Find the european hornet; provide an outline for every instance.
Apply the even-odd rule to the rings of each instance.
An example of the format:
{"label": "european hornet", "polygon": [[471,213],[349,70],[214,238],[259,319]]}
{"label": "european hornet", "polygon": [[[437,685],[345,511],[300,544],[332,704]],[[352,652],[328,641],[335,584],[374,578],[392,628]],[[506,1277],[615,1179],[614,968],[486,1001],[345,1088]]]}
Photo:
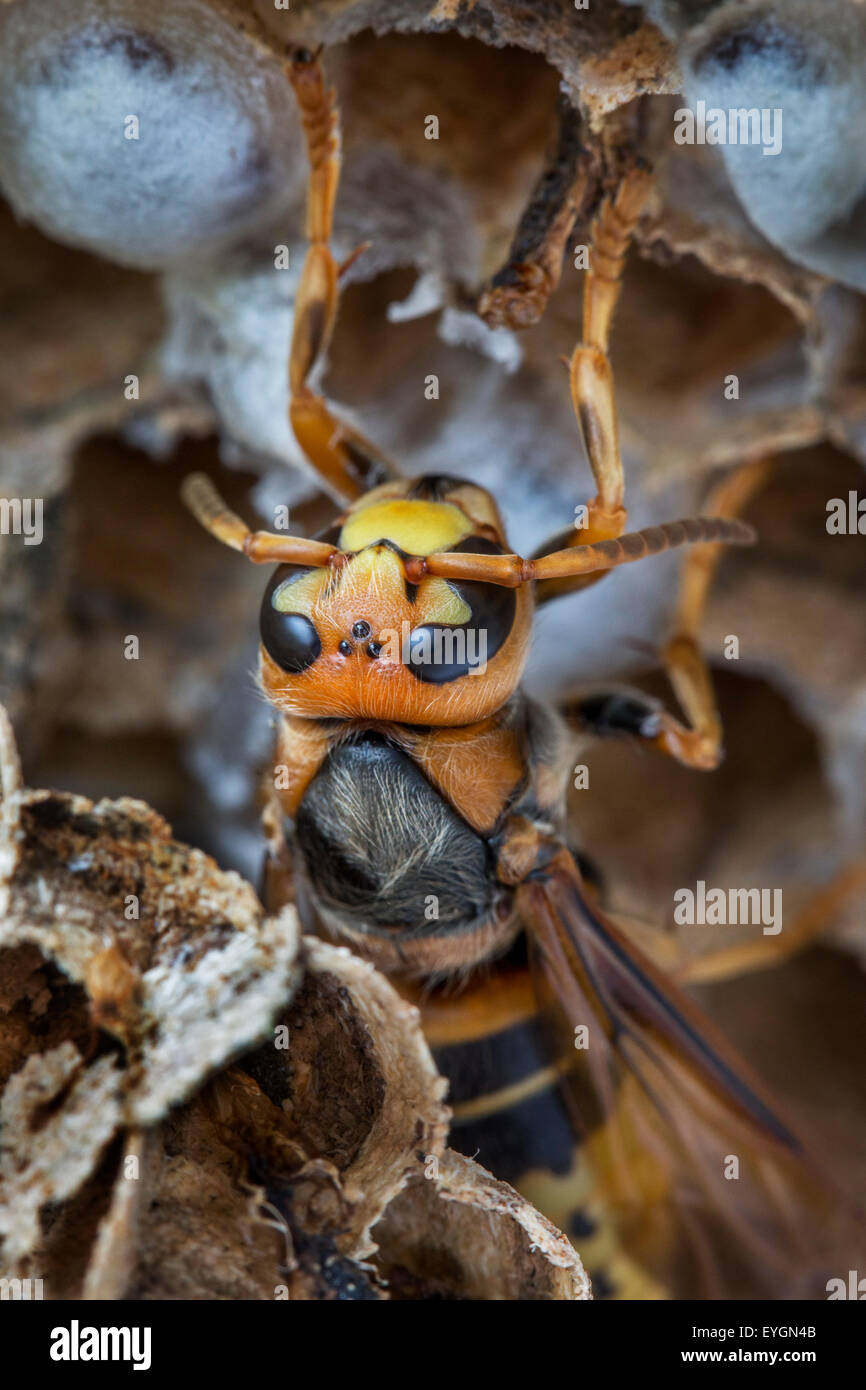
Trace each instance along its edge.
{"label": "european hornet", "polygon": [[[185,501],[209,532],[256,563],[274,565],[261,606],[260,684],[280,719],[275,761],[286,771],[271,829],[271,875],[290,862],[295,897],[307,925],[352,946],[417,997],[440,1068],[451,1080],[455,1144],[519,1187],[530,1170],[568,1194],[569,1230],[595,1280],[596,1293],[628,1297],[823,1296],[827,1275],[847,1267],[839,1229],[847,1209],[757,1082],[719,1034],[622,927],[604,915],[568,844],[564,810],[568,740],[562,719],[520,691],[535,606],[595,583],[615,568],[681,545],[697,545],[685,564],[677,622],[663,657],[686,722],[639,696],[588,700],[582,719],[601,732],[621,729],[696,769],[711,770],[721,758],[721,726],[696,633],[720,547],[755,539],[736,513],[762,479],[763,463],[751,462],[727,476],[710,500],[708,514],[629,534],[608,343],[624,258],[648,188],[649,172],[635,161],[597,213],[585,281],[582,337],[569,362],[571,396],[597,489],[582,525],[551,539],[530,559],[511,553],[493,496],[452,474],[406,478],[368,441],[336,418],[308,382],[334,330],[341,270],[328,247],[340,168],[337,106],[315,55],[297,50],[286,65],[303,121],[310,167],[306,256],[298,293],[290,356],[290,420],[299,443],[343,514],[320,540],[249,530],[200,474],[185,480]],[[588,1032],[588,1047],[575,1048],[575,1029]],[[737,1181],[725,1172],[732,1155],[739,1161]],[[551,1032],[566,1040],[551,1051]]]}

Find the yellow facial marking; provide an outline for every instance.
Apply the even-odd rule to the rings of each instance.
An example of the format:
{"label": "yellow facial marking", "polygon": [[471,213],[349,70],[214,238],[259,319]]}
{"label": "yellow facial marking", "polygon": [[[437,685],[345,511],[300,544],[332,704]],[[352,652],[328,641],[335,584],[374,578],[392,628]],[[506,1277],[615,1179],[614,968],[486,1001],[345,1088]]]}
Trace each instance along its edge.
{"label": "yellow facial marking", "polygon": [[470,523],[460,510],[450,504],[418,500],[396,499],[372,504],[361,508],[348,518],[340,533],[339,548],[353,553],[384,538],[390,540],[407,554],[422,556],[450,548],[470,533]]}
{"label": "yellow facial marking", "polygon": [[274,594],[273,605],[276,611],[284,613],[299,613],[309,616],[317,600],[330,577],[330,571],[323,568],[315,568],[285,584]]}
{"label": "yellow facial marking", "polygon": [[[398,556],[387,548],[366,549],[354,556],[343,570],[339,572],[338,589],[341,598],[356,597],[358,601],[375,600],[377,596],[398,595],[401,603],[405,602],[405,572]],[[417,592],[417,600],[410,612],[413,625],[436,623],[455,626],[468,622],[472,616],[470,608],[451,585],[443,579],[434,577],[420,581]]]}
{"label": "yellow facial marking", "polygon": [[354,556],[345,567],[338,572],[337,586],[341,598],[356,597],[359,601],[368,598],[375,600],[376,596],[404,592],[405,576],[401,560],[394,552],[385,548],[365,550]]}
{"label": "yellow facial marking", "polygon": [[449,626],[458,626],[469,622],[472,616],[470,608],[453,588],[444,579],[432,578],[421,582],[415,608],[416,626],[431,623],[437,623]]}
{"label": "yellow facial marking", "polygon": [[[401,603],[405,603],[405,575],[401,560],[394,552],[384,548],[362,550],[352,558],[346,567],[335,572],[324,568],[315,568],[285,583],[274,595],[274,607],[281,613],[299,613],[315,620],[322,613],[327,612],[332,601],[355,602],[365,607],[362,615],[375,620],[377,605],[387,598],[397,596]],[[442,579],[435,577],[421,580],[412,612],[413,625],[433,623],[456,627],[471,620],[471,609],[451,585]]]}

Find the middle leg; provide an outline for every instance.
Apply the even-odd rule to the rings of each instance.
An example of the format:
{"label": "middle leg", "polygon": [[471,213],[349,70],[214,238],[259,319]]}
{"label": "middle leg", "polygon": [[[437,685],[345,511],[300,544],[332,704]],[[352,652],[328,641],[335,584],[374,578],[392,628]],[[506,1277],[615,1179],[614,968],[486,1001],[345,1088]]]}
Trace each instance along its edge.
{"label": "middle leg", "polygon": [[[612,370],[608,353],[612,317],[620,293],[622,272],[630,240],[650,185],[650,171],[637,163],[626,173],[615,195],[604,200],[592,230],[590,260],[584,286],[582,338],[568,363],[572,404],[577,417],[597,491],[587,505],[585,523],[549,540],[535,553],[539,556],[554,551],[619,538],[627,524],[624,478],[619,442]],[[599,580],[601,572],[539,582],[535,589],[538,603],[584,587]]]}

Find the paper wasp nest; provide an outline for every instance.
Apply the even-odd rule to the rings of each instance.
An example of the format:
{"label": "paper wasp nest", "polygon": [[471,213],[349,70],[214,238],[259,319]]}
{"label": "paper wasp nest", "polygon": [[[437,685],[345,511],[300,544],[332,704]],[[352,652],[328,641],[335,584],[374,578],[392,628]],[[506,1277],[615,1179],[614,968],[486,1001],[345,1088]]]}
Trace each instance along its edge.
{"label": "paper wasp nest", "polygon": [[[384,977],[343,949],[300,937],[293,908],[267,919],[250,886],[171,838],[169,827],[140,801],[102,801],[22,788],[4,721],[4,796],[0,806],[0,1252],[9,1277],[40,1277],[54,1298],[184,1298],[588,1297],[588,1282],[569,1242],[511,1189],[445,1148],[449,1112],[413,1006],[401,1001]],[[472,1228],[481,1218],[489,1241],[489,1270],[479,1274]],[[437,1243],[436,1279],[424,1274],[424,1239]]]}
{"label": "paper wasp nest", "polygon": [[[488,1176],[444,1154],[446,1111],[417,1023],[382,980],[323,947],[298,945],[292,918],[267,919],[233,868],[255,883],[262,847],[255,793],[272,735],[252,682],[261,576],[220,551],[181,510],[178,484],[193,466],[208,470],[237,511],[268,521],[280,502],[309,533],[329,518],[286,423],[286,353],[303,244],[304,154],[280,66],[287,44],[321,44],[340,97],[345,157],[336,224],[337,259],[371,241],[350,271],[323,387],[407,471],[455,471],[491,487],[521,553],[569,524],[591,485],[560,359],[579,337],[582,274],[576,266],[599,198],[634,148],[653,166],[653,189],[631,253],[613,335],[613,362],[634,527],[694,511],[718,471],[753,453],[774,456],[770,479],[749,510],[761,545],[725,558],[703,630],[727,729],[727,764],[707,779],[621,745],[592,747],[592,796],[573,794],[574,829],[602,870],[613,906],[670,927],[673,889],[693,881],[780,884],[791,914],[862,851],[866,816],[866,661],[862,535],[827,533],[827,503],[866,492],[864,161],[866,10],[855,0],[596,0],[587,8],[493,0],[296,0],[288,10],[261,0],[6,0],[0,21],[0,496],[43,501],[41,543],[0,535],[0,695],[15,723],[28,783],[79,792],[20,794],[3,866],[12,907],[5,923],[4,1102],[23,1122],[50,1098],[59,1106],[40,1143],[22,1153],[30,1202],[2,1233],[22,1261],[41,1239],[57,1290],[272,1297],[278,1267],[292,1268],[292,1296],[405,1295],[516,1296],[522,1267],[550,1297],[581,1297],[584,1278],[555,1231]],[[712,991],[705,1000],[743,1045],[761,1040],[763,1068],[803,1126],[821,1123],[856,1179],[864,1132],[850,1020],[861,1016],[866,985],[841,952],[866,953],[863,882],[832,910],[833,949]],[[541,614],[527,683],[548,698],[631,677],[661,692],[652,674],[675,600],[676,559],[628,568]],[[564,244],[563,276],[539,320],[519,332],[482,321],[478,298],[503,269],[526,207],[551,217],[538,185],[563,121],[589,161],[587,192]],[[168,1005],[179,944],[116,940],[120,890],[86,882],[109,849],[128,873],[164,886],[179,873],[203,887],[182,1003],[202,1033],[195,1066],[177,1053]],[[235,1060],[278,1023],[280,978],[290,1033],[320,1037],[326,1066],[359,1066],[370,1113],[286,1112],[280,1078]],[[785,110],[780,151],[675,141],[676,112],[698,105]],[[515,1262],[512,1284],[481,1285],[464,1258],[483,1210],[489,1238]],[[451,1245],[453,1285],[423,1289],[421,1232],[435,1227]],[[318,1031],[336,993],[361,1059]],[[48,1173],[65,1195],[49,1230],[39,1216]],[[408,1114],[414,1106],[440,1177],[428,1179]],[[220,989],[233,1023],[218,1045],[209,1028]],[[171,1210],[187,1208],[189,1246],[173,1244]],[[231,981],[247,980],[249,1013],[233,1013]],[[170,839],[163,816],[222,867]],[[98,1108],[87,1151],[69,1140]],[[121,1177],[126,1155],[145,1175],[134,1191]],[[779,1026],[768,1043],[761,1026],[769,997]],[[269,1192],[268,1172],[292,1176]],[[138,1037],[144,1009],[156,1030]]]}

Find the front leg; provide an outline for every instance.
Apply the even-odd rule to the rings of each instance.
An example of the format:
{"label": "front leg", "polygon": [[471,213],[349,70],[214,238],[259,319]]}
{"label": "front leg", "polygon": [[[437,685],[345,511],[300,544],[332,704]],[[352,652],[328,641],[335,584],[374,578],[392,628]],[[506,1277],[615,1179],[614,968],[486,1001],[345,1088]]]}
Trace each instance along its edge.
{"label": "front leg", "polygon": [[[723,549],[717,544],[694,549],[685,559],[681,573],[678,605],[672,632],[662,652],[662,662],[686,719],[685,724],[665,711],[655,746],[684,764],[702,770],[714,770],[723,758],[721,720],[716,705],[711,674],[700,648],[699,632],[710,589]],[[707,509],[715,515],[731,518],[737,517],[767,477],[767,460],[759,459],[744,463],[726,475],[707,500]]]}
{"label": "front leg", "polygon": [[296,899],[292,848],[287,835],[287,822],[293,822],[305,792],[327,756],[333,738],[323,722],[283,716],[278,731],[273,768],[266,777],[263,790],[262,826],[267,846],[262,877],[262,900],[267,910],[272,913]]}
{"label": "front leg", "polygon": [[569,714],[583,729],[600,737],[629,736],[653,740],[660,734],[662,726],[660,703],[636,690],[624,689],[595,692],[582,698],[569,708]]}
{"label": "front leg", "polygon": [[[722,727],[715,699],[711,674],[700,648],[700,629],[712,581],[722,552],[722,545],[713,544],[694,549],[685,559],[681,571],[678,600],[672,630],[660,653],[661,661],[684,715],[684,721],[665,710],[661,703],[635,690],[594,692],[581,700],[570,711],[581,726],[601,736],[626,735],[638,738],[686,765],[701,770],[714,770],[723,758]],[[707,510],[717,517],[734,519],[765,480],[768,465],[765,460],[747,462],[727,475],[708,497]]]}
{"label": "front leg", "polygon": [[326,352],[337,314],[340,276],[354,260],[357,252],[340,268],[330,250],[333,213],[340,172],[339,121],[334,89],[326,89],[318,58],[305,50],[296,50],[287,66],[287,75],[295,93],[306,138],[310,168],[307,216],[308,248],[296,299],[289,368],[290,388],[290,419],[296,438],[329,492],[342,502],[354,502],[370,488],[398,472],[386,456],[359,433],[333,416],[324,399],[310,388],[307,380]]}

